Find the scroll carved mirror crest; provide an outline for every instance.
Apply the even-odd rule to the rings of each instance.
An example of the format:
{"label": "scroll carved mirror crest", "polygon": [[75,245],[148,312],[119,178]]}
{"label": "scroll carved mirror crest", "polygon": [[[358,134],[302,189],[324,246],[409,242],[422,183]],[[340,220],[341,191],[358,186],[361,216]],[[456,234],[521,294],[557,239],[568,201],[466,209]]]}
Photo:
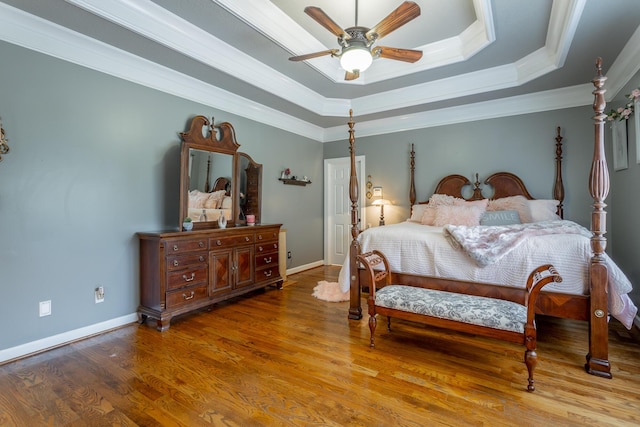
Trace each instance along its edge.
{"label": "scroll carved mirror crest", "polygon": [[181,153],[180,218],[180,224],[187,217],[191,218],[194,228],[217,228],[219,217],[224,216],[228,227],[245,225],[247,214],[255,215],[256,222],[260,223],[261,187],[262,165],[256,163],[246,154],[237,151],[239,147],[233,126],[227,122],[215,125],[203,116],[197,116],[192,119],[189,130],[180,134],[183,141]]}

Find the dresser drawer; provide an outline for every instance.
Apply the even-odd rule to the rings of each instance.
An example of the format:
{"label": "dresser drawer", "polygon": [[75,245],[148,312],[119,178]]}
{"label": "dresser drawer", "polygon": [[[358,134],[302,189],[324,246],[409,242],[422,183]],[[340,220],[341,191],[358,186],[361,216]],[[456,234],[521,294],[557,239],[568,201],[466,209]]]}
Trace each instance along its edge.
{"label": "dresser drawer", "polygon": [[256,252],[257,254],[270,252],[277,252],[279,247],[279,243],[280,242],[276,241],[274,242],[256,243]]}
{"label": "dresser drawer", "polygon": [[208,250],[208,239],[204,237],[200,239],[178,240],[167,240],[165,250],[167,255],[175,254],[179,254],[187,252],[202,250]]}
{"label": "dresser drawer", "polygon": [[167,289],[170,290],[203,283],[206,285],[208,280],[208,269],[207,265],[201,266],[203,267],[192,269],[168,272]]}
{"label": "dresser drawer", "polygon": [[256,243],[275,241],[277,242],[279,237],[279,229],[271,229],[273,230],[268,230],[260,231],[256,232]]}
{"label": "dresser drawer", "polygon": [[273,279],[279,276],[279,268],[276,262],[275,264],[269,265],[271,266],[256,271],[255,278],[256,282],[260,282]]}
{"label": "dresser drawer", "polygon": [[254,237],[253,233],[249,233],[240,235],[212,238],[210,240],[210,246],[212,250],[220,248],[228,248],[244,244],[250,244],[254,243]]}
{"label": "dresser drawer", "polygon": [[199,253],[192,253],[184,255],[179,255],[171,256],[167,257],[167,270],[173,270],[182,269],[200,264],[206,263],[208,256],[208,252],[201,252]]}
{"label": "dresser drawer", "polygon": [[202,285],[194,286],[169,292],[166,295],[166,308],[169,309],[175,308],[183,305],[187,305],[200,300],[207,299],[208,297],[207,285],[203,283]]}
{"label": "dresser drawer", "polygon": [[277,251],[271,251],[273,252],[257,254],[255,258],[256,262],[256,269],[260,268],[264,266],[269,266],[278,265],[279,255]]}

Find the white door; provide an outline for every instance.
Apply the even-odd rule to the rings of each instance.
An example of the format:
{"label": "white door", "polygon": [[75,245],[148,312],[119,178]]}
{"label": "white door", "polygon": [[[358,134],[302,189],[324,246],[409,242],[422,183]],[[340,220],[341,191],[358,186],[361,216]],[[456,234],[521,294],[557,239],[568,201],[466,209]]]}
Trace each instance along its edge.
{"label": "white door", "polygon": [[[324,216],[325,244],[325,264],[333,264],[342,265],[349,252],[351,240],[351,202],[349,196],[350,166],[350,157],[333,159],[325,159],[324,163],[325,191],[325,212]],[[364,182],[365,156],[356,156],[356,173],[359,185],[359,198],[358,202],[359,212],[359,217],[364,220],[363,215],[365,211],[362,205],[365,181]]]}

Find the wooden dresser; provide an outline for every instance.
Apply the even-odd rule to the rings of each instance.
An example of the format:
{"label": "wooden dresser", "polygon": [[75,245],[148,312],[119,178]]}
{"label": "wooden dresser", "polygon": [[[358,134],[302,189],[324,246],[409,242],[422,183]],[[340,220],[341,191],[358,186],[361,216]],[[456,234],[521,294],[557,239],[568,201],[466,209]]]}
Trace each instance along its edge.
{"label": "wooden dresser", "polygon": [[171,318],[272,284],[281,289],[283,280],[279,272],[279,233],[281,224],[234,227],[223,229],[207,229],[185,232],[138,233],[140,244],[140,304],[138,311],[142,323],[149,317],[157,319],[157,330],[164,331],[169,329]]}

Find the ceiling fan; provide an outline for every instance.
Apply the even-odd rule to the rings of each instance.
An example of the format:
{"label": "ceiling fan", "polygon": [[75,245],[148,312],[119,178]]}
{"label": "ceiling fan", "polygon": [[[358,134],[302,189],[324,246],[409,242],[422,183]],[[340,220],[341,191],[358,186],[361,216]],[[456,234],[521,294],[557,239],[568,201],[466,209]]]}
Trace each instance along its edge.
{"label": "ceiling fan", "polygon": [[341,67],[346,71],[345,80],[353,80],[358,78],[361,72],[367,69],[375,58],[384,58],[413,63],[419,60],[422,56],[422,51],[380,46],[371,47],[375,42],[420,15],[420,8],[415,2],[405,1],[397,8],[372,28],[358,26],[358,1],[356,0],[355,18],[355,26],[344,29],[340,28],[321,8],[310,6],[305,8],[304,12],[321,25],[338,37],[338,42],[342,49],[333,49],[288,58],[292,61],[301,61],[326,55],[340,58]]}

